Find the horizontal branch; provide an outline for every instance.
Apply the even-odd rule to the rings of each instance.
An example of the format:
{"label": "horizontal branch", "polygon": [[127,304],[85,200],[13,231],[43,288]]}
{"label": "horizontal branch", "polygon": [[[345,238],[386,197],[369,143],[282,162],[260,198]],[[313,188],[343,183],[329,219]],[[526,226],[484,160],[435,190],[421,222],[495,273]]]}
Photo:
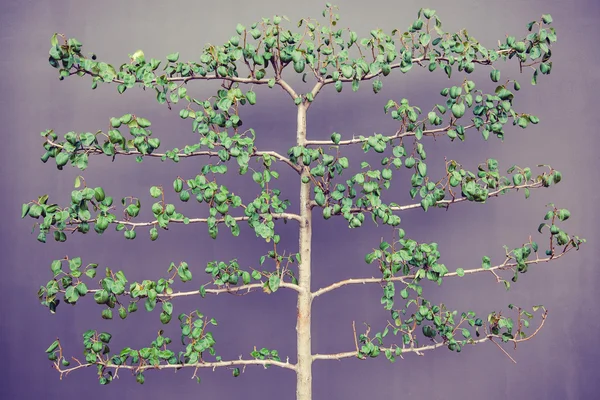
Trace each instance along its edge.
{"label": "horizontal branch", "polygon": [[182,368],[192,368],[197,369],[204,368],[217,369],[215,368],[253,365],[261,365],[266,368],[271,365],[286,369],[296,370],[295,364],[289,363],[289,360],[285,362],[273,360],[245,360],[241,359],[236,360],[212,362],[200,362],[192,364],[173,364],[151,365],[141,365],[137,366],[129,365],[117,365],[109,363],[82,363],[72,367],[63,369],[55,362],[54,367],[60,374],[60,380],[63,375],[67,375],[76,370],[101,365],[105,368],[110,368],[116,371],[125,369],[135,372],[141,372],[147,370],[164,370],[173,369],[178,370]]}
{"label": "horizontal branch", "polygon": [[[261,157],[265,155],[268,155],[283,162],[294,169],[296,172],[301,173],[301,168],[293,163],[286,157],[274,151],[256,151],[249,155],[252,157]],[[154,152],[149,154],[144,154],[137,150],[127,151],[115,149],[114,153],[117,155],[122,155],[126,156],[129,155],[160,158],[166,157],[166,153],[158,153]],[[183,158],[200,156],[219,157],[218,152],[210,151],[195,151],[197,152],[185,153],[175,153],[179,158]],[[85,147],[78,149],[88,154],[104,154],[103,150],[95,147]],[[57,143],[47,138],[47,143],[54,147],[64,150],[64,146]]]}
{"label": "horizontal branch", "polygon": [[[270,78],[259,79],[250,77],[246,78],[227,76],[219,76],[216,74],[203,76],[192,73],[192,76],[185,76],[166,77],[166,82],[180,82],[185,85],[188,81],[199,80],[204,80],[208,81],[213,80],[219,80],[228,82],[246,84],[265,85],[269,85]],[[291,86],[281,78],[276,78],[274,83],[281,87],[294,99],[298,96]],[[78,66],[76,66],[76,71],[70,75],[80,72],[93,77],[98,77],[100,76]],[[157,77],[148,82],[146,82],[142,79],[136,78],[135,83],[140,83],[144,84],[157,85]],[[111,82],[118,84],[125,84],[124,80],[115,78],[113,78]]]}
{"label": "horizontal branch", "polygon": [[[264,288],[264,283],[255,283],[253,284],[249,284],[238,286],[213,289],[205,289],[204,292],[208,294],[213,294],[217,295],[223,293],[236,294],[243,292],[249,293],[255,290]],[[156,298],[164,300],[169,300],[173,298],[189,296],[200,295],[200,290],[195,290],[193,291],[187,291],[175,292],[170,294],[164,293],[157,293]],[[280,282],[279,288],[284,288],[291,289],[298,292],[302,290],[299,286],[291,283],[284,282]],[[93,294],[102,290],[101,289],[89,289],[86,294]],[[124,291],[122,294],[126,296],[131,296],[131,291]],[[61,289],[58,293],[65,293],[65,289]]]}
{"label": "horizontal branch", "polygon": [[[134,222],[126,220],[116,220],[111,223],[116,224],[120,224],[134,228],[138,227],[153,226],[159,224],[159,220],[155,220],[147,222]],[[301,220],[299,215],[291,213],[275,213],[270,215],[275,219],[287,219],[299,221]],[[186,223],[208,223],[208,218],[189,218]],[[240,216],[238,217],[233,217],[233,220],[238,221],[245,221],[251,218],[247,216]],[[168,223],[184,223],[184,219],[170,219]],[[215,223],[225,223],[225,217],[220,219],[216,219]],[[77,221],[66,223],[69,225],[76,225],[82,222],[77,220]],[[95,218],[85,222],[96,222]],[[260,214],[262,216],[266,214]]]}
{"label": "horizontal branch", "polygon": [[[269,79],[244,78],[227,76],[219,76],[215,74],[202,76],[194,74],[190,76],[185,76],[165,77],[166,82],[179,82],[186,83],[193,80],[218,80],[246,84],[265,85],[269,83]],[[76,68],[76,72],[82,72],[93,77],[98,77],[100,76],[78,66]],[[125,84],[124,80],[113,78],[111,82],[119,84]],[[155,78],[147,83],[154,85],[157,84],[157,78]],[[143,79],[138,78],[134,83],[145,83]]]}
{"label": "horizontal branch", "polygon": [[[545,310],[541,317],[540,325],[537,328],[532,334],[526,337],[518,339],[507,339],[502,336],[489,333],[480,339],[469,339],[466,344],[476,345],[485,342],[489,340],[497,346],[512,360],[510,361],[516,362],[494,339],[504,342],[504,341],[514,343],[515,347],[519,343],[530,340],[540,332],[544,325],[549,311]],[[317,354],[313,355],[313,360],[340,360],[346,358],[355,357],[358,355],[358,351],[349,351],[332,354]],[[415,353],[422,356],[423,352],[437,349],[448,344],[444,342],[440,342],[429,345],[417,347],[401,347],[401,355],[407,353]],[[385,351],[389,350],[393,352],[397,349],[392,347],[388,348],[381,347],[380,350]]]}
{"label": "horizontal branch", "polygon": [[[332,354],[313,354],[313,360],[340,360],[345,358],[356,357],[359,353],[356,351],[347,351],[349,352],[344,352]],[[414,353],[418,354],[424,351],[433,350],[445,346],[445,343],[441,342],[430,345],[418,347],[414,347],[402,348],[402,354],[414,352]],[[469,344],[477,344],[488,340],[488,337],[476,340]],[[392,350],[396,349],[390,348],[381,348],[381,350]]]}
{"label": "horizontal branch", "polygon": [[[379,71],[374,73],[370,73],[362,77],[359,81],[365,81],[370,80],[379,76],[384,72],[380,69]],[[411,62],[415,64],[421,65],[424,61],[430,61],[428,56],[423,55],[423,56],[417,58],[413,58]],[[484,65],[491,65],[492,61],[488,59],[475,59],[469,60],[473,63]],[[512,52],[517,52],[513,49],[507,49],[505,50],[499,50],[495,52],[499,55],[504,55],[508,56]],[[326,85],[337,82],[333,78],[321,80],[322,85]],[[437,56],[435,59],[436,62],[443,62],[450,63],[449,58]],[[389,64],[390,69],[396,69],[401,67],[401,63],[397,63],[393,64]],[[344,78],[342,77],[337,80],[344,82],[351,82],[355,79],[351,78]]]}
{"label": "horizontal branch", "polygon": [[[313,360],[340,360],[345,358],[356,357],[358,353],[357,351],[347,351],[349,352],[344,352],[332,354],[317,354],[313,355]],[[441,342],[425,346],[415,347],[402,347],[402,354],[409,353],[415,353],[419,355],[423,355],[422,352],[436,349],[442,347],[446,346],[447,343]],[[493,335],[489,335],[485,337],[477,340],[473,340],[467,343],[473,345],[478,344],[497,337],[499,338],[499,336]],[[383,347],[379,349],[383,351],[388,350],[394,351],[394,348],[383,348]]]}
{"label": "horizontal branch", "polygon": [[[434,136],[440,133],[445,132],[452,128],[452,124],[445,127],[427,130],[422,131],[423,136]],[[363,138],[355,138],[347,140],[343,140],[339,141],[336,145],[350,145],[362,143],[368,141],[368,136]],[[415,136],[415,132],[413,131],[402,133],[398,131],[392,135],[383,136],[384,139],[392,140],[394,139],[407,137],[411,136]],[[331,145],[333,141],[329,140],[307,140],[306,143],[307,146],[312,145]],[[473,123],[464,127],[465,129],[469,129],[475,126]]]}
{"label": "horizontal branch", "polygon": [[[514,185],[505,186],[494,191],[488,193],[488,198],[497,197],[502,194],[503,191],[508,190],[531,189],[542,187],[543,183],[540,181],[537,182],[519,185]],[[437,201],[434,206],[443,205],[450,206],[451,204],[458,203],[466,201],[471,201],[466,197],[457,198]],[[421,203],[414,203],[410,204],[401,206],[390,206],[389,209],[393,211],[403,211],[418,208],[422,208]],[[365,211],[370,212],[372,211],[372,207],[363,207],[361,208],[355,207],[350,209],[350,213],[356,213]],[[334,215],[340,215],[339,213]]]}
{"label": "horizontal branch", "polygon": [[[192,73],[192,76],[184,76],[166,77],[166,82],[179,82],[186,83],[193,80],[219,80],[236,83],[247,84],[268,85],[270,78],[257,79],[252,77],[246,78],[227,76],[219,76],[215,74],[211,75],[197,75]],[[291,87],[282,79],[276,79],[275,83],[279,85],[294,98],[297,96]],[[368,74],[362,77],[360,81],[370,80],[384,73],[381,69],[377,72]],[[471,62],[483,65],[489,65],[493,63],[487,59],[472,59]],[[429,61],[428,57],[424,56],[412,59],[412,63],[419,64],[425,61]],[[332,78],[320,80],[320,86],[328,85],[336,81]],[[88,75],[93,76],[99,76],[78,66],[77,72],[83,72]],[[435,62],[449,62],[448,57],[435,57]],[[390,64],[390,69],[396,69],[402,67],[400,62],[395,64]],[[513,48],[506,50],[498,50],[497,54],[514,52]],[[115,78],[111,81],[118,84],[126,84],[123,80]],[[352,82],[353,78],[342,78],[337,79],[343,82]],[[150,84],[157,84],[157,77],[148,82]],[[136,79],[135,83],[147,83],[142,79]]]}
{"label": "horizontal branch", "polygon": [[[408,280],[414,279],[417,275],[408,275],[392,277],[388,279],[376,278],[358,278],[348,279],[331,284],[312,293],[313,298],[347,285],[362,284],[374,283],[395,282],[399,281],[406,284]],[[518,266],[518,263],[508,263],[509,258],[508,257],[504,263],[488,268],[480,268],[468,269],[463,271],[465,275],[483,272],[493,272],[495,270],[501,270],[510,269]],[[572,248],[571,246],[561,253],[544,258],[537,258],[534,260],[530,260],[523,262],[526,264],[536,264],[553,260],[560,258]],[[459,276],[457,272],[451,272],[443,275],[443,278],[457,276]]]}
{"label": "horizontal branch", "polygon": [[[189,81],[198,80],[218,80],[235,83],[244,84],[268,85],[271,78],[265,78],[259,79],[252,77],[253,71],[251,69],[251,76],[247,78],[243,78],[232,76],[220,76],[216,74],[208,75],[198,75],[192,72],[191,76],[179,76],[162,78],[168,83],[172,82],[185,84]],[[281,78],[280,73],[276,69],[275,83],[290,95],[293,100],[300,97],[289,84]],[[317,82],[311,92],[313,96],[317,95],[323,86],[337,82],[332,78],[325,79],[321,76],[317,74]],[[75,65],[75,72],[70,73],[71,75],[81,73],[95,77],[99,77],[99,75],[83,68],[79,65]],[[366,74],[359,81],[367,81],[377,77],[384,73],[382,68],[378,72]],[[431,62],[429,57],[424,54],[420,57],[416,57],[411,60],[412,63],[420,65],[425,61]],[[141,83],[145,85],[157,85],[158,76],[147,82],[142,79],[136,77],[135,83]],[[481,59],[474,58],[470,62],[482,65],[491,65],[492,61],[489,58]],[[507,56],[517,51],[513,49],[507,49],[503,50],[497,50],[495,54]],[[450,63],[449,57],[436,56],[435,62],[443,62]],[[389,64],[390,69],[396,69],[401,67],[401,63]],[[111,81],[118,84],[125,84],[125,80],[114,78]],[[346,78],[342,77],[337,79],[343,82],[352,82],[353,78]]]}

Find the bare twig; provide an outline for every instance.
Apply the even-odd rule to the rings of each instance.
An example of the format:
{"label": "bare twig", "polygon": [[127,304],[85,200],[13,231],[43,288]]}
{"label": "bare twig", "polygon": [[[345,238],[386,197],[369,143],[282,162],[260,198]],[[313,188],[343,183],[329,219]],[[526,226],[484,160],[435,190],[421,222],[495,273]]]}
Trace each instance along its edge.
{"label": "bare twig", "polygon": [[488,339],[498,347],[515,365],[517,363],[515,359],[509,355],[507,351],[500,346],[496,341],[494,341],[492,337],[488,337]]}

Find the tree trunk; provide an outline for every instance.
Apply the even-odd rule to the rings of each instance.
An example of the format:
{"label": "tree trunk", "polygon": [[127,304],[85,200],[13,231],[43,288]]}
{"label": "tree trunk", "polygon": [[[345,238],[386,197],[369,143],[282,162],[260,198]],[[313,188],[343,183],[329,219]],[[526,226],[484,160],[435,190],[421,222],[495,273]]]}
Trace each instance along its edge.
{"label": "tree trunk", "polygon": [[[311,290],[311,239],[312,231],[310,197],[310,183],[301,183],[300,194],[300,213],[301,219],[299,231],[299,251],[301,258],[298,278],[300,289],[297,306],[297,379],[296,400],[312,400],[312,360],[311,337],[311,307],[312,303]],[[307,106],[302,103],[298,105],[297,128],[297,146],[304,146],[306,139],[306,122]],[[301,177],[309,175],[307,168],[302,172]]]}

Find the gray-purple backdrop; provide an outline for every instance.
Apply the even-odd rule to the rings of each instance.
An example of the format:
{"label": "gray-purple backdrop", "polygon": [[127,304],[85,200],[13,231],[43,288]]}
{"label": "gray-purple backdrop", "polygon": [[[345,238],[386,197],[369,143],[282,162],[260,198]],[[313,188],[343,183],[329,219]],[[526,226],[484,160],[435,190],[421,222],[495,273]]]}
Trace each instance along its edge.
{"label": "gray-purple backdrop", "polygon": [[[119,66],[139,47],[150,57],[159,58],[178,50],[183,60],[196,60],[205,43],[222,44],[233,34],[237,21],[247,25],[278,12],[295,21],[306,16],[319,17],[323,1],[162,1],[4,0],[0,17],[2,120],[3,149],[0,206],[5,218],[0,226],[2,259],[0,338],[0,398],[73,398],[83,395],[90,400],[123,395],[133,399],[195,396],[258,399],[293,399],[296,379],[290,371],[252,367],[235,380],[227,370],[201,371],[202,385],[190,380],[193,371],[149,372],[142,387],[123,370],[119,380],[106,387],[97,384],[94,370],[79,371],[60,382],[43,351],[58,335],[69,354],[81,357],[81,333],[89,328],[113,332],[113,349],[147,346],[161,327],[157,313],[138,312],[125,320],[103,321],[98,306],[87,296],[77,308],[62,304],[54,316],[38,303],[35,291],[50,278],[49,262],[67,255],[125,271],[130,281],[163,277],[170,262],[187,261],[196,272],[193,286],[199,284],[206,261],[238,258],[242,266],[254,265],[269,247],[244,226],[238,239],[224,231],[216,242],[210,239],[204,225],[175,226],[151,243],[143,230],[135,241],[126,241],[120,233],[72,235],[65,244],[38,243],[30,232],[32,220],[19,220],[20,205],[45,193],[60,204],[68,203],[77,169],[69,167],[60,173],[51,163],[41,164],[41,131],[52,128],[57,132],[106,130],[109,117],[132,113],[151,119],[153,131],[167,149],[193,142],[188,123],[155,101],[153,93],[136,89],[119,96],[113,84],[91,91],[90,80],[73,77],[61,83],[47,61],[50,36],[56,31],[81,40],[86,51]],[[374,0],[369,2],[339,1],[342,27],[349,26],[363,36],[376,27],[406,29],[421,6],[435,8],[449,31],[465,27],[488,48],[508,34],[525,35],[525,23],[551,12],[559,39],[553,50],[553,74],[541,78],[537,87],[529,86],[530,72],[519,75],[514,61],[502,68],[504,75],[522,80],[523,88],[516,98],[516,108],[540,116],[541,124],[522,129],[508,126],[504,143],[492,138],[487,143],[474,133],[465,142],[427,141],[429,167],[440,174],[444,155],[462,162],[472,169],[490,156],[499,159],[504,169],[515,163],[526,167],[548,162],[563,173],[563,182],[546,190],[534,190],[529,200],[515,193],[482,204],[460,203],[447,210],[403,212],[403,229],[415,240],[439,242],[443,261],[449,269],[478,267],[484,254],[501,263],[504,251],[501,245],[518,246],[534,234],[549,201],[573,211],[564,228],[590,240],[583,250],[549,264],[533,266],[508,293],[488,275],[449,280],[440,288],[430,287],[432,300],[443,300],[452,308],[483,312],[505,308],[508,303],[529,306],[542,303],[551,311],[545,328],[535,339],[509,351],[516,365],[492,344],[479,345],[457,354],[443,349],[389,364],[384,358],[373,360],[318,361],[314,366],[314,399],[402,398],[406,399],[507,398],[571,399],[596,397],[599,316],[595,302],[598,252],[596,151],[600,142],[594,130],[600,56],[596,43],[600,5],[594,0],[508,0],[402,1]],[[337,97],[330,88],[318,97],[309,114],[309,137],[326,138],[335,130],[345,135],[391,132],[395,124],[381,113],[386,100],[406,98],[426,110],[440,100],[439,89],[462,82],[464,76],[456,72],[449,81],[442,73],[415,69],[405,76],[397,71],[384,81],[383,91],[375,97],[367,84],[358,94],[347,88]],[[295,360],[295,296],[283,290],[273,295],[222,296],[176,302],[175,314],[197,307],[220,320],[214,330],[219,352],[226,358],[248,355],[253,346],[274,348]],[[346,277],[369,277],[378,272],[364,263],[364,255],[391,232],[371,225],[352,231],[341,218],[325,221],[315,215],[313,289]],[[381,324],[388,316],[379,304],[381,289],[376,285],[344,288],[320,297],[314,302],[313,349],[321,353],[353,350],[352,321]],[[149,159],[138,165],[133,158],[92,158],[84,175],[91,186],[103,186],[115,199],[134,194],[149,206],[148,187],[159,184],[169,187],[175,176],[194,176],[199,160],[189,159],[177,164]],[[257,105],[243,111],[245,126],[256,128],[259,144],[284,152],[294,143],[295,108],[286,93],[261,87]],[[298,183],[287,174],[279,183],[294,210]],[[188,88],[195,97],[210,97],[217,85],[194,82]],[[281,229],[284,245],[292,252],[298,242],[292,223]],[[408,201],[405,173],[392,189],[400,201]],[[484,67],[473,75],[478,86],[493,88]],[[241,194],[244,184],[256,191],[246,178],[226,178]],[[206,211],[191,204],[181,208],[196,216]],[[166,329],[177,341],[176,325]]]}

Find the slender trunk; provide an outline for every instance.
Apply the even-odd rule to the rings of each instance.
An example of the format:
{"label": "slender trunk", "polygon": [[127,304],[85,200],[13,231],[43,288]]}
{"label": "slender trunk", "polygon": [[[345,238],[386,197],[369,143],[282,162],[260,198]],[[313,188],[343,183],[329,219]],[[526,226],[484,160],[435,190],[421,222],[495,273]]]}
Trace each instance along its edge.
{"label": "slender trunk", "polygon": [[[312,233],[310,199],[310,183],[305,184],[301,183],[300,194],[300,213],[301,219],[299,231],[299,251],[301,258],[298,278],[300,289],[297,306],[297,379],[296,400],[312,400],[312,360],[311,337],[311,307],[312,303],[311,292],[311,237]],[[306,139],[306,106],[302,103],[298,105],[297,128],[297,145],[304,146]],[[308,176],[308,171],[304,170],[301,175]]]}

